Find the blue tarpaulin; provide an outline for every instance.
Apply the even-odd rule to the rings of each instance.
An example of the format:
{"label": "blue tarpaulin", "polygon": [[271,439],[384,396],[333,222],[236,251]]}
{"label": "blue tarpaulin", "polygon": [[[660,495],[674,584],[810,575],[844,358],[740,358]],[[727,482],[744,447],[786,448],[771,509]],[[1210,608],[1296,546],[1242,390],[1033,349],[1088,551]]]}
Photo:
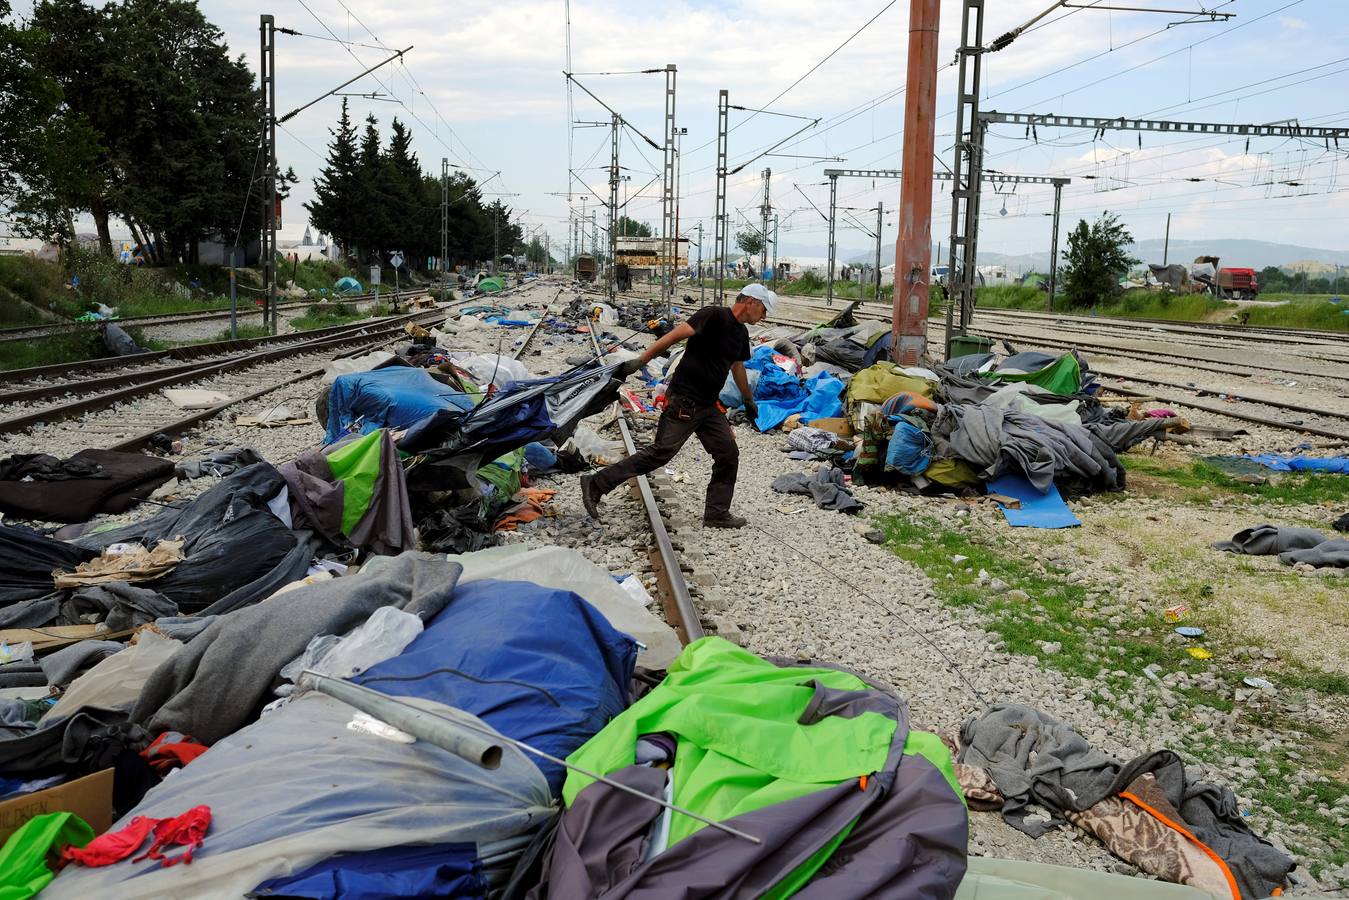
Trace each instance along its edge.
{"label": "blue tarpaulin", "polygon": [[258,897],[282,896],[322,900],[341,898],[378,898],[453,897],[459,900],[477,900],[488,895],[475,845],[470,842],[424,846],[397,847],[333,857],[297,874],[271,880],[253,892]]}
{"label": "blue tarpaulin", "polygon": [[[400,654],[354,677],[353,681],[390,694],[432,699],[475,714],[502,733],[563,759],[626,708],[628,686],[638,651],[633,639],[615,630],[599,612],[576,594],[523,582],[476,581],[458,587],[449,606]],[[533,758],[556,795],[566,775],[561,766]]]}
{"label": "blue tarpaulin", "polygon": [[827,373],[818,373],[803,385],[799,379],[784,370],[774,362],[772,348],[764,344],[755,350],[750,360],[745,363],[747,373],[758,371],[757,383],[753,385],[754,396],[759,412],[755,425],[761,431],[767,431],[778,426],[792,415],[800,414],[803,424],[815,419],[842,416],[843,408],[841,397],[845,386],[841,380]]}
{"label": "blue tarpaulin", "polygon": [[1271,470],[1285,472],[1304,471],[1349,474],[1349,456],[1321,458],[1302,456],[1284,456],[1273,454],[1263,454],[1261,455],[1248,455],[1241,457],[1253,461]]}
{"label": "blue tarpaulin", "polygon": [[372,371],[339,375],[331,386],[326,434],[327,443],[335,442],[360,419],[359,431],[366,433],[382,427],[405,428],[441,410],[467,410],[473,408],[474,398],[438,382],[423,369],[405,366],[392,366]]}
{"label": "blue tarpaulin", "polygon": [[1007,474],[987,482],[987,491],[992,494],[1000,494],[1020,501],[1020,509],[1015,509],[999,504],[1008,523],[1015,527],[1030,527],[1046,529],[1054,529],[1081,526],[1080,522],[1062,498],[1056,486],[1051,483],[1048,491],[1043,494],[1025,478],[1018,474]]}

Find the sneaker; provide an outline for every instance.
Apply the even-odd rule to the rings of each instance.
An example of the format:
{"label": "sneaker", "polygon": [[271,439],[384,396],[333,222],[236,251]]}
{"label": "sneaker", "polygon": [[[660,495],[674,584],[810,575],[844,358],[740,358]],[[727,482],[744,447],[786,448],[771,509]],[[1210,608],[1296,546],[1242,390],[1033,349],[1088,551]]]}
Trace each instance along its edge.
{"label": "sneaker", "polygon": [[703,523],[705,527],[732,529],[738,529],[743,527],[748,524],[747,519],[729,514],[715,517],[705,517]]}
{"label": "sneaker", "polygon": [[580,476],[581,497],[587,514],[596,521],[600,521],[599,503],[602,496],[595,488],[593,484],[593,473]]}

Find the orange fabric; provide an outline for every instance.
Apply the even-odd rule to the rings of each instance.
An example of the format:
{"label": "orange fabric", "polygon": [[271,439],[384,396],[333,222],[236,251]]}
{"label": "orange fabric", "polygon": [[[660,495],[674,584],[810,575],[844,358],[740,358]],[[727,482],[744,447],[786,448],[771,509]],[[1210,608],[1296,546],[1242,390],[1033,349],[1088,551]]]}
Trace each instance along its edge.
{"label": "orange fabric", "polygon": [[863,775],[859,777],[859,786],[861,791],[865,792],[867,785],[867,775]]}
{"label": "orange fabric", "polygon": [[1194,836],[1186,827],[1173,821],[1146,803],[1129,791],[1122,791],[1119,796],[1134,803],[1165,825],[1173,829],[1195,844],[1219,867],[1225,878],[1234,900],[1241,900],[1241,893],[1233,875],[1225,861],[1214,851]]}
{"label": "orange fabric", "polygon": [[558,492],[554,489],[534,488],[524,488],[514,496],[522,501],[498,520],[494,526],[495,531],[514,531],[520,525],[542,517],[556,515],[556,511],[546,506]]}

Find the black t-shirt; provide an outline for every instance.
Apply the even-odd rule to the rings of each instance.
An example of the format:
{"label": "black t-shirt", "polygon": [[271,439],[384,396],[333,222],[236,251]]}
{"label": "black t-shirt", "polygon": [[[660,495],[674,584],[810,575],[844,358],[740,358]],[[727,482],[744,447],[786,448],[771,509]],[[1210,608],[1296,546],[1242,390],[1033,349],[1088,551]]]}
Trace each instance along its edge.
{"label": "black t-shirt", "polygon": [[695,313],[686,321],[696,332],[687,340],[685,352],[669,384],[668,392],[699,405],[712,405],[716,402],[733,363],[750,359],[750,348],[747,328],[737,320],[729,308],[722,306],[708,306]]}

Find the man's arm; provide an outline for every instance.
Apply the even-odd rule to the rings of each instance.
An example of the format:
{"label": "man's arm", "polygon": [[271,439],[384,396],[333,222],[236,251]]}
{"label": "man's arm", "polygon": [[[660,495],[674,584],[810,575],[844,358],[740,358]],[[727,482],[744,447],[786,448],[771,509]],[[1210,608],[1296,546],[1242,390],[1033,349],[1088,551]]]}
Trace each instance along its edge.
{"label": "man's arm", "polygon": [[731,373],[735,384],[740,392],[742,399],[752,403],[753,398],[752,393],[748,385],[747,377],[743,362],[737,361],[731,365]]}
{"label": "man's arm", "polygon": [[645,365],[675,344],[687,339],[695,334],[694,329],[685,321],[679,324],[668,333],[652,344],[640,357],[640,364]]}

